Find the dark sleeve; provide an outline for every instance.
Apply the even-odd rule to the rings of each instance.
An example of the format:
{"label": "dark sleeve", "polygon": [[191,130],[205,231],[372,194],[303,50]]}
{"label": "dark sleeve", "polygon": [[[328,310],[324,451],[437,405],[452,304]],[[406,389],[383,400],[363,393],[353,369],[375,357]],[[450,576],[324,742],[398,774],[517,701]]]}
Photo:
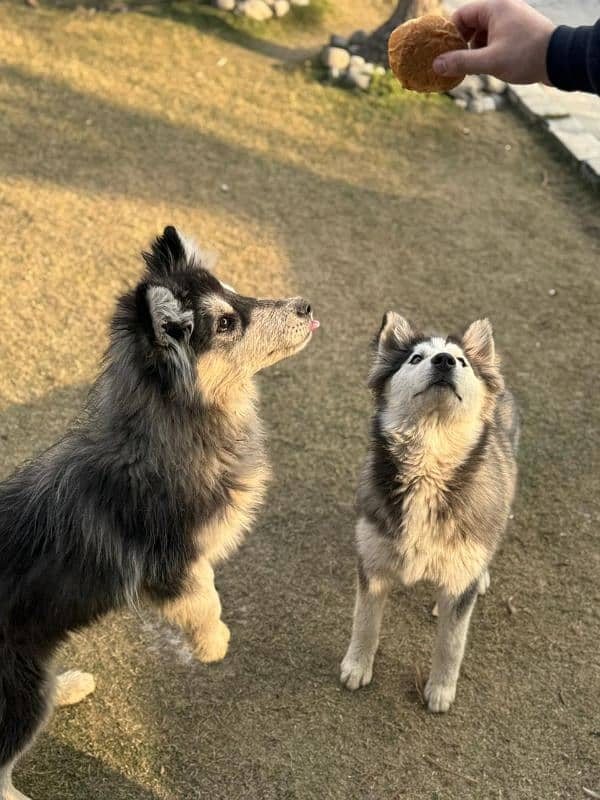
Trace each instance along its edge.
{"label": "dark sleeve", "polygon": [[556,28],[550,40],[547,53],[547,71],[550,82],[559,89],[567,91],[582,91],[600,94],[600,19],[594,26],[570,27],[562,25]]}

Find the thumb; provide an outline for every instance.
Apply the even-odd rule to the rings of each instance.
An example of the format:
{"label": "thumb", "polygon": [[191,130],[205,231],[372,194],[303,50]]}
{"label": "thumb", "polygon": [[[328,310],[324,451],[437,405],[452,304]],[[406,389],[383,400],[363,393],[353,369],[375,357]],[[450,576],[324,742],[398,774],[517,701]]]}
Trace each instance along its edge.
{"label": "thumb", "polygon": [[480,74],[493,72],[493,50],[489,47],[474,49],[467,49],[452,51],[448,52],[437,57],[433,63],[433,68],[434,72],[440,75],[457,76],[467,74]]}

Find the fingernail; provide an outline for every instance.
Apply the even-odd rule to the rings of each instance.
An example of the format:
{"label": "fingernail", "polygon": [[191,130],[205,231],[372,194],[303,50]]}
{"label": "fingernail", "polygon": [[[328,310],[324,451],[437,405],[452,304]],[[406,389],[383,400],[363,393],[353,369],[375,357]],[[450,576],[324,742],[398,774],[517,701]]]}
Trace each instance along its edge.
{"label": "fingernail", "polygon": [[442,56],[435,59],[433,63],[433,68],[436,73],[441,74],[445,74],[447,71],[447,66],[445,58]]}

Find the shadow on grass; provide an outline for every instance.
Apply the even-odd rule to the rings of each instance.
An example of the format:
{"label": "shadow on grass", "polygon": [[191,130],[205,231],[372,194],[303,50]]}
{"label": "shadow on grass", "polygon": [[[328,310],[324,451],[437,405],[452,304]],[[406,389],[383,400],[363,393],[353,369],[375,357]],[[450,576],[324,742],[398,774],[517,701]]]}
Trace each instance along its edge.
{"label": "shadow on grass", "polygon": [[86,384],[56,388],[43,397],[24,404],[11,404],[0,411],[0,481],[23,462],[34,457],[55,443],[65,432],[73,422],[84,406],[90,387]]}
{"label": "shadow on grass", "polygon": [[[354,212],[358,203],[366,214],[367,207],[380,208],[394,201],[399,212],[404,207],[416,214],[416,207],[430,217],[435,199],[388,193],[375,187],[357,185],[346,180],[320,176],[306,167],[262,154],[191,126],[171,123],[163,117],[113,104],[94,95],[74,88],[66,82],[39,77],[18,66],[2,66],[0,73],[6,84],[5,97],[10,99],[3,117],[5,145],[0,153],[0,167],[5,175],[27,177],[35,181],[46,181],[95,193],[119,194],[156,201],[213,206],[218,205],[229,211],[263,220],[256,198],[256,193],[264,189],[266,196],[276,198],[279,192],[288,192],[290,187],[305,185],[307,190],[329,200],[337,215]],[[236,185],[235,196],[219,192],[213,177],[203,181],[203,174],[215,170],[227,175],[230,182]],[[309,216],[317,224],[330,224],[331,220]],[[299,216],[311,210],[308,203],[296,210]],[[30,104],[27,92],[35,92],[36,105]],[[18,157],[11,151],[18,148]]]}
{"label": "shadow on grass", "polygon": [[[52,736],[41,735],[34,748],[34,758],[27,756],[15,774],[15,782],[17,786],[30,792],[33,797],[48,798],[80,798],[120,800],[158,800],[157,795],[112,769],[99,759]],[[36,765],[32,771],[32,760]]]}

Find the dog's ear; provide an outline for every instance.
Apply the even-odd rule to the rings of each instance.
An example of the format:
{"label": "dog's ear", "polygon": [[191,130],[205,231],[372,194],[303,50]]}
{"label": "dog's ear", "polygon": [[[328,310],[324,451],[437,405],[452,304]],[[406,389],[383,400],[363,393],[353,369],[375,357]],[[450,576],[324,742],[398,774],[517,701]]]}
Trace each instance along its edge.
{"label": "dog's ear", "polygon": [[147,290],[146,297],[156,343],[161,347],[175,347],[189,340],[193,331],[193,312],[183,308],[180,302],[169,289],[163,286],[150,286]]}
{"label": "dog's ear", "polygon": [[376,342],[378,349],[391,347],[395,349],[399,346],[404,346],[406,342],[411,341],[414,337],[414,331],[409,321],[398,313],[390,310],[385,313],[383,317],[379,332],[376,337]]}
{"label": "dog's ear", "polygon": [[495,347],[492,326],[488,319],[479,319],[472,323],[467,329],[463,335],[462,339],[463,349],[470,359],[482,363],[486,362],[491,363],[495,361]]}
{"label": "dog's ear", "polygon": [[195,359],[189,343],[194,327],[193,312],[183,307],[179,299],[166,286],[141,284],[138,288],[138,303],[143,304],[149,321],[148,328],[152,343],[147,363],[155,369],[164,390],[180,395],[193,396],[195,382]]}
{"label": "dog's ear", "polygon": [[500,370],[500,365],[496,352],[492,326],[488,319],[479,319],[472,323],[463,334],[462,341],[463,350],[476,370],[488,386],[492,392],[502,391],[504,385]]}
{"label": "dog's ear", "polygon": [[150,252],[144,252],[142,255],[150,273],[157,278],[167,276],[175,272],[201,268],[206,269],[213,269],[215,257],[200,250],[194,239],[184,234],[172,226],[167,226],[164,230],[162,235],[156,238],[151,246]]}
{"label": "dog's ear", "polygon": [[388,311],[384,316],[379,330],[373,342],[375,352],[368,380],[368,385],[376,395],[380,395],[388,378],[401,365],[404,354],[409,352],[418,337],[409,321],[395,311]]}

